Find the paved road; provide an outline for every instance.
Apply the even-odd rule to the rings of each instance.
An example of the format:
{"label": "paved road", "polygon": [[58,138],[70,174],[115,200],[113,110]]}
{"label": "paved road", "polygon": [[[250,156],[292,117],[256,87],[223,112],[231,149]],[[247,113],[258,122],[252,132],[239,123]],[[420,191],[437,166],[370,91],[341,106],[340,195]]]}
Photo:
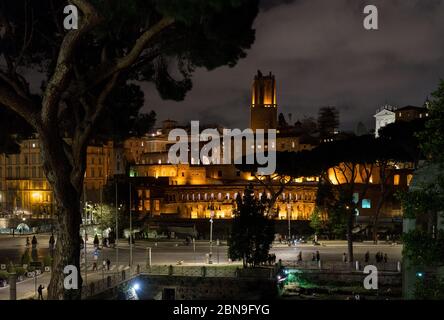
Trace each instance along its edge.
{"label": "paved road", "polygon": [[[181,260],[187,263],[205,263],[206,259],[206,255],[210,250],[208,241],[196,241],[195,246],[191,244],[187,246],[183,241],[158,241],[160,242],[138,240],[133,247],[133,263],[145,263],[147,260],[147,247],[151,247],[152,264],[173,264]],[[312,252],[319,251],[323,261],[341,261],[343,252],[347,252],[347,245],[345,241],[325,241],[319,246],[314,246],[310,244],[301,244],[289,247],[283,244],[274,244],[270,253],[276,253],[277,259],[288,260],[295,260],[299,251],[302,251],[304,260],[311,258]],[[13,261],[18,264],[22,255],[25,250],[26,237],[22,236],[13,238],[10,236],[0,236],[0,263],[5,263],[8,261]],[[402,246],[383,243],[376,245],[370,242],[354,243],[355,259],[363,260],[365,252],[369,251],[372,260],[377,251],[381,251],[387,254],[390,261],[397,261],[401,259]],[[48,245],[49,235],[42,235],[37,235],[38,245],[35,253],[40,260],[49,252]],[[228,262],[227,253],[227,247],[224,242],[218,247],[214,241],[213,250],[213,261]],[[127,241],[121,240],[119,243],[119,264],[129,264],[129,246]],[[110,259],[114,265],[117,263],[116,258],[116,249],[110,248],[104,248],[99,250],[99,255],[97,261],[100,264],[103,259]],[[94,257],[93,253],[94,249],[90,239],[88,247],[87,260],[92,264]]]}
{"label": "paved road", "polygon": [[[205,264],[209,250],[209,241],[198,241],[193,245],[185,245],[183,241],[158,241],[160,242],[138,240],[133,247],[133,264],[145,265],[148,260],[148,246],[151,250],[151,264],[175,264],[179,261],[191,264]],[[302,251],[304,260],[310,260],[313,252],[319,251],[323,261],[341,261],[343,252],[347,252],[347,245],[345,241],[325,241],[319,246],[314,246],[310,244],[302,244],[290,247],[283,244],[274,244],[271,252],[276,254],[277,259],[288,260],[296,260],[298,253]],[[127,241],[121,239],[119,247],[119,262],[116,258],[116,248],[105,248],[98,250],[99,254],[96,260],[94,260],[94,254],[95,248],[90,240],[87,247],[87,254],[88,270],[92,270],[92,262],[97,261],[99,270],[104,259],[110,259],[114,270],[117,265],[124,266],[129,264],[130,250]],[[19,263],[21,256],[26,249],[26,236],[18,236],[14,237],[1,235],[0,240],[0,264],[10,260]],[[373,262],[376,252],[381,251],[388,254],[389,260],[393,262],[401,260],[402,245],[363,243],[357,243],[354,245],[355,259],[363,261],[365,252],[369,251]],[[22,282],[17,285],[17,294],[19,298],[33,296],[35,288],[34,278]],[[227,251],[228,247],[224,243],[219,246],[213,244],[213,263],[228,263]],[[37,256],[41,259],[48,253],[48,247],[49,235],[39,234],[37,237],[39,244],[36,250]],[[102,278],[102,271],[89,271],[87,276],[89,281]],[[47,273],[37,278],[37,286],[41,283],[46,288],[49,282],[49,275]],[[0,288],[0,299],[9,299],[9,288]],[[84,275],[84,269],[81,274]]]}

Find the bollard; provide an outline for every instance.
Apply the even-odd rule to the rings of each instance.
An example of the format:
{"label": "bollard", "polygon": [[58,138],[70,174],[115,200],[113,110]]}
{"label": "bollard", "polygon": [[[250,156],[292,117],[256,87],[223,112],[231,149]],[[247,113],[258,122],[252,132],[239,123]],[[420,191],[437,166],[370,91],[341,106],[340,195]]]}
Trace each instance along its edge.
{"label": "bollard", "polygon": [[320,259],[318,262],[318,267],[321,271],[322,267],[322,263]]}
{"label": "bollard", "polygon": [[360,270],[360,266],[359,261],[356,261],[356,271],[359,271]]}
{"label": "bollard", "polygon": [[397,263],[397,271],[400,272],[401,272],[401,263],[399,260]]}
{"label": "bollard", "polygon": [[16,291],[16,275],[17,274],[13,273],[9,275],[9,279],[10,293],[10,300],[17,300]]}
{"label": "bollard", "polygon": [[205,277],[206,275],[206,268],[207,267],[203,266],[201,268],[201,273],[202,277]]}

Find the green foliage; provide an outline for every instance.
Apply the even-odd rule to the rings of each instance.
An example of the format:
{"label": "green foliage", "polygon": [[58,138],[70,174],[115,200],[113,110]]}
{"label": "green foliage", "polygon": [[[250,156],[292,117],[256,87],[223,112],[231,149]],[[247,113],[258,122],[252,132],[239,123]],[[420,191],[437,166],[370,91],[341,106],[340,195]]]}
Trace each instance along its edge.
{"label": "green foliage", "polygon": [[27,272],[25,268],[21,267],[16,267],[15,270],[16,275],[19,276],[24,276],[26,273]]}
{"label": "green foliage", "polygon": [[[108,204],[105,204],[101,205],[97,205],[94,209],[93,216],[94,214],[95,219],[102,230],[106,229],[110,227],[113,228],[115,225],[115,219],[116,221],[115,215],[116,211],[114,206],[106,205]],[[121,210],[119,210],[119,214]]]}
{"label": "green foliage", "polygon": [[431,266],[442,265],[444,261],[444,230],[439,230],[435,237],[426,231],[417,229],[403,235],[404,248],[403,251],[403,256],[411,260],[414,265],[423,266]]}
{"label": "green foliage", "polygon": [[345,201],[333,189],[331,184],[324,183],[320,183],[318,186],[318,190],[316,200],[316,205],[318,209],[327,213],[327,220],[324,227],[330,235],[331,237],[338,238],[344,238],[346,231],[346,222],[347,224],[346,216]]}
{"label": "green foliage", "polygon": [[265,210],[265,206],[263,202],[254,198],[252,186],[246,188],[245,195],[242,200],[239,196],[237,202],[237,207],[234,212],[235,216],[233,222],[231,232],[228,242],[229,247],[228,254],[232,260],[242,260],[244,267],[249,264],[255,266],[267,261],[270,247],[274,237],[274,221],[266,217]]}
{"label": "green foliage", "polygon": [[28,265],[33,261],[32,258],[30,249],[26,249],[21,258],[21,262],[22,266],[24,264]]}
{"label": "green foliage", "polygon": [[51,256],[48,254],[44,257],[43,262],[44,266],[52,266],[52,260],[53,260]]}
{"label": "green foliage", "polygon": [[13,263],[12,262],[11,260],[7,265],[7,271],[8,273],[12,273],[16,271],[16,269]]}
{"label": "green foliage", "polygon": [[434,276],[430,279],[417,279],[415,286],[415,298],[421,300],[444,300],[444,279],[436,279]]}
{"label": "green foliage", "polygon": [[[431,182],[426,182],[416,185],[414,189],[397,195],[401,200],[405,218],[416,218],[416,229],[403,235],[404,246],[403,255],[411,261],[413,265],[431,267],[435,267],[444,265],[444,231],[438,227],[437,233],[435,224],[444,204],[444,198],[443,194],[444,186],[444,178],[438,170],[436,176],[430,179]],[[444,161],[444,81],[441,81],[438,90],[433,93],[433,99],[428,106],[429,117],[425,124],[424,130],[416,134],[419,141],[422,152],[427,156],[430,168],[437,165],[442,167]],[[416,285],[415,296],[419,299],[442,299],[444,296],[444,282],[438,279],[419,279]],[[436,234],[432,234],[434,229]]]}
{"label": "green foliage", "polygon": [[432,95],[432,99],[429,104],[429,118],[426,123],[424,131],[417,135],[421,142],[421,147],[426,155],[429,157],[432,162],[444,165],[444,89],[444,80],[441,80],[438,88]]}
{"label": "green foliage", "polygon": [[440,190],[444,190],[443,186],[443,182],[441,178],[437,177],[437,184],[422,185],[420,189],[405,191],[401,191],[396,193],[396,197],[401,201],[403,212],[404,217],[409,218],[416,218],[428,212],[436,212],[440,210],[443,206],[444,200],[444,196]]}
{"label": "green foliage", "polygon": [[322,230],[324,226],[324,224],[322,220],[319,207],[315,207],[311,215],[310,222],[310,227],[314,229],[316,234],[319,234]]}
{"label": "green foliage", "polygon": [[0,280],[8,280],[9,276],[9,275],[8,273],[4,271],[0,271]]}

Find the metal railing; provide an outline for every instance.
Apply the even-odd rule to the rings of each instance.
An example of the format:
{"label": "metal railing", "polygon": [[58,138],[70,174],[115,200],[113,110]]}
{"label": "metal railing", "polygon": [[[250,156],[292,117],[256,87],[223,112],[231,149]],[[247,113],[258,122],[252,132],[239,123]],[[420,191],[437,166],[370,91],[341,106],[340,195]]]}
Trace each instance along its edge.
{"label": "metal railing", "polygon": [[287,260],[283,260],[280,264],[284,267],[294,268],[304,270],[313,270],[336,271],[362,271],[366,265],[372,265],[377,267],[378,271],[393,272],[401,272],[401,266],[400,262],[396,262],[376,263],[367,262],[367,263],[359,261],[358,266],[356,262],[350,263],[346,262],[330,261],[307,261]]}

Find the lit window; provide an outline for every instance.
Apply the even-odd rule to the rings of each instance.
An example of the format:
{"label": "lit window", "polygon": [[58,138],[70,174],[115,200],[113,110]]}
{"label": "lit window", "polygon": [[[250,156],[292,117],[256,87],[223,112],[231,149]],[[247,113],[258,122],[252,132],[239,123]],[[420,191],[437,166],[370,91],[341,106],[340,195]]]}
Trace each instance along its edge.
{"label": "lit window", "polygon": [[160,209],[160,201],[159,200],[155,200],[154,203],[156,212],[157,211],[161,210]]}
{"label": "lit window", "polygon": [[370,209],[371,207],[371,200],[369,199],[363,199],[362,202],[362,208],[365,209]]}
{"label": "lit window", "polygon": [[353,200],[352,200],[356,205],[359,201],[359,193],[353,193]]}
{"label": "lit window", "polygon": [[400,175],[394,175],[394,185],[399,185],[400,181]]}

